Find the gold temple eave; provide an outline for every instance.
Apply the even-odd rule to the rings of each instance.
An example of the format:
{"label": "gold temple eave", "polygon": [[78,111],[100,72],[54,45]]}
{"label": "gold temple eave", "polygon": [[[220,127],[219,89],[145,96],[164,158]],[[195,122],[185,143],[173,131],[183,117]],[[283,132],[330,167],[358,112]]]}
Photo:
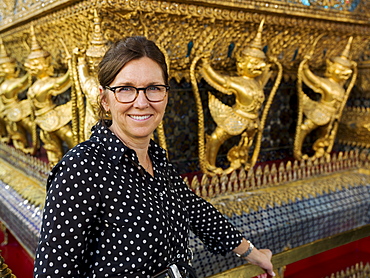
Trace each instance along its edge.
{"label": "gold temple eave", "polygon": [[[311,7],[306,6],[299,1],[275,1],[259,1],[237,0],[201,0],[181,1],[169,0],[169,2],[181,2],[196,5],[213,6],[225,8],[230,8],[248,10],[258,12],[291,15],[307,18],[325,19],[337,22],[342,22],[364,24],[369,24],[370,22],[368,15],[359,13],[353,14],[346,11],[336,11],[328,12],[328,9],[320,7],[311,6]],[[369,5],[366,3],[362,3],[362,9],[366,9]],[[288,17],[287,18],[290,22],[294,24],[294,18]]]}
{"label": "gold temple eave", "polygon": [[[235,44],[235,53],[241,49],[243,43],[249,41],[254,35],[255,26],[264,18],[265,22],[263,44],[268,46],[268,56],[277,57],[284,69],[284,78],[295,78],[297,64],[306,52],[306,47],[311,44],[311,40],[319,34],[325,34],[317,49],[318,54],[311,66],[315,69],[320,68],[327,57],[335,56],[349,35],[354,35],[353,60],[360,60],[369,40],[370,28],[369,22],[360,21],[353,24],[332,20],[325,16],[321,18],[313,18],[309,16],[311,9],[305,8],[307,12],[306,16],[289,16],[289,9],[279,8],[272,12],[261,11],[244,8],[237,8],[233,3],[215,4],[203,0],[203,5],[198,2],[186,1],[151,1],[117,0],[114,5],[107,1],[86,1],[66,0],[62,2],[56,1],[53,7],[49,9],[45,6],[40,14],[36,11],[25,11],[22,17],[25,21],[19,19],[14,15],[13,25],[9,22],[2,26],[0,20],[0,34],[7,49],[12,49],[12,56],[22,64],[29,53],[30,27],[34,26],[37,37],[40,43],[53,56],[53,63],[58,74],[66,71],[65,49],[71,53],[75,47],[82,49],[88,44],[91,28],[93,9],[97,9],[102,20],[102,27],[106,40],[113,42],[124,36],[137,35],[143,35],[157,42],[167,53],[170,66],[170,77],[175,78],[178,82],[183,78],[189,81],[189,70],[191,63],[198,54],[210,46],[203,44],[211,38],[216,38],[220,34],[229,34],[212,49],[214,68],[230,71],[234,70],[233,57],[228,57],[228,49],[231,44]],[[61,39],[65,42],[66,48],[62,48],[60,44]],[[365,12],[360,14],[369,14],[370,8]],[[324,51],[326,55],[318,55]],[[338,15],[345,12],[337,11]],[[326,12],[329,17],[331,12]],[[245,4],[243,0],[240,5]]]}
{"label": "gold temple eave", "polygon": [[[0,20],[0,32],[9,29],[14,28],[20,25],[22,25],[30,21],[52,13],[58,10],[60,10],[68,6],[81,1],[82,0],[60,0],[56,1],[52,1],[47,5],[42,5],[42,3],[33,8],[25,9],[25,7],[21,7],[26,10],[18,14],[14,14],[8,18],[2,20],[2,23]],[[14,9],[17,7],[15,5]]]}
{"label": "gold temple eave", "polygon": [[[294,76],[296,63],[305,52],[305,47],[310,44],[312,38],[322,33],[327,35],[316,51],[321,54],[324,48],[328,56],[336,55],[338,47],[350,35],[354,35],[353,59],[358,60],[369,39],[370,29],[370,6],[359,7],[353,12],[328,10],[296,4],[292,5],[285,1],[221,1],[144,1],[128,0],[106,1],[83,1],[71,0],[41,1],[31,0],[35,9],[26,8],[18,13],[8,12],[9,17],[0,21],[0,34],[7,48],[12,50],[12,56],[22,63],[29,52],[26,46],[29,42],[29,31],[31,25],[35,26],[35,31],[41,44],[51,53],[58,72],[65,72],[61,67],[66,67],[64,59],[66,55],[64,49],[59,46],[62,38],[70,53],[75,47],[84,48],[88,42],[88,35],[91,31],[91,17],[93,9],[97,9],[102,19],[102,26],[107,40],[114,41],[123,36],[136,35],[143,35],[155,41],[168,52],[172,77],[188,79],[188,71],[192,60],[197,53],[204,50],[203,42],[209,37],[230,32],[213,50],[216,69],[229,69],[234,63],[227,56],[228,46],[234,42],[236,52],[244,41],[249,41],[254,34],[248,30],[264,18],[266,23],[264,28],[265,38],[264,44],[268,44],[269,54],[278,57],[286,75]],[[315,57],[315,67],[319,67],[324,62],[323,57]],[[194,44],[190,50],[188,45],[190,42]],[[4,12],[0,7],[0,16]],[[46,2],[51,4],[39,6]],[[294,11],[299,8],[299,13]],[[343,21],[337,20],[343,17]]]}
{"label": "gold temple eave", "polygon": [[172,0],[162,1],[149,1],[123,0],[112,3],[108,1],[100,1],[92,0],[86,1],[76,0],[38,1],[40,0],[27,1],[25,4],[19,1],[13,5],[9,4],[0,10],[7,18],[0,23],[0,32],[5,30],[25,23],[32,19],[40,18],[46,14],[50,14],[67,6],[71,6],[81,2],[80,8],[86,9],[92,7],[134,10],[149,11],[179,14],[183,12],[189,15],[201,17],[217,17],[227,19],[231,14],[234,20],[239,20],[241,10],[257,13],[290,15],[286,19],[288,24],[297,24],[296,20],[293,16],[298,17],[329,20],[334,22],[338,22],[362,24],[369,24],[369,5],[363,0],[356,9],[351,12],[344,10],[334,10],[314,5],[313,3],[309,6],[303,4],[299,1],[266,1],[260,1],[233,0],[229,1],[221,0],[208,0],[176,1]]}
{"label": "gold temple eave", "polygon": [[[287,265],[320,253],[361,239],[369,236],[370,232],[370,225],[366,225],[361,227],[319,240],[291,249],[284,251],[273,256],[272,261],[274,268],[278,269]],[[254,277],[264,272],[257,266],[249,264],[245,264],[243,265],[221,273],[210,276],[207,278],[225,278],[250,277]]]}

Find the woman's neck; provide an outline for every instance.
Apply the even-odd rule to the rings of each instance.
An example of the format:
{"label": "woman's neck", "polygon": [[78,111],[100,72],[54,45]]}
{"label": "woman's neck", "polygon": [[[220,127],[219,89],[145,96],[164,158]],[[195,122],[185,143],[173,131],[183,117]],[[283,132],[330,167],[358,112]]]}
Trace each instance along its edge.
{"label": "woman's neck", "polygon": [[118,132],[116,132],[115,128],[111,125],[110,129],[126,146],[135,151],[136,154],[138,158],[140,164],[148,171],[150,171],[147,169],[151,168],[151,164],[149,155],[148,154],[148,150],[149,146],[150,138],[146,138],[130,139],[126,138],[123,136]]}

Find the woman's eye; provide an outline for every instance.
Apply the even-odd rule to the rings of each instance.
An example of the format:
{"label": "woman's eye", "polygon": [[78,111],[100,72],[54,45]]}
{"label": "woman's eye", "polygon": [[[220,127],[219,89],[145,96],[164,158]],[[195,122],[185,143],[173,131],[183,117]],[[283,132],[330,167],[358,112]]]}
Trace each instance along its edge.
{"label": "woman's eye", "polygon": [[147,90],[151,91],[155,91],[160,90],[158,87],[154,86],[151,86],[147,87]]}
{"label": "woman's eye", "polygon": [[124,93],[133,91],[133,88],[129,87],[119,87],[118,89],[117,87],[117,92],[121,92]]}

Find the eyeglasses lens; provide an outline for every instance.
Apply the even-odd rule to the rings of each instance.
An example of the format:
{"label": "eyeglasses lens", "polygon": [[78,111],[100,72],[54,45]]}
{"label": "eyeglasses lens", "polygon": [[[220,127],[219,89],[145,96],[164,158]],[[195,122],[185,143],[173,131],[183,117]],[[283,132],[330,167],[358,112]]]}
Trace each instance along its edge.
{"label": "eyeglasses lens", "polygon": [[[115,94],[117,101],[126,103],[133,102],[136,98],[138,94],[138,89],[134,87],[128,86],[120,86],[122,87],[117,87],[115,90]],[[165,98],[167,91],[168,86],[157,85],[155,86],[150,86],[145,88],[141,88],[145,91],[146,98],[150,101],[155,102],[161,101]]]}

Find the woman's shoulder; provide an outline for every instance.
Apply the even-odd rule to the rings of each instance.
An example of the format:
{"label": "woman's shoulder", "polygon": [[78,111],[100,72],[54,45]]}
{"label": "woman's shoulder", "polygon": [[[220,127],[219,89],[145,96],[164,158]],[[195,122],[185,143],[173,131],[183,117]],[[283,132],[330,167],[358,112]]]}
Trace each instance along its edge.
{"label": "woman's shoulder", "polygon": [[85,141],[78,144],[74,147],[68,150],[62,158],[55,167],[62,167],[71,165],[76,164],[83,165],[88,164],[95,160],[100,159],[104,156],[104,146],[98,142],[94,142],[93,140],[89,139]]}

